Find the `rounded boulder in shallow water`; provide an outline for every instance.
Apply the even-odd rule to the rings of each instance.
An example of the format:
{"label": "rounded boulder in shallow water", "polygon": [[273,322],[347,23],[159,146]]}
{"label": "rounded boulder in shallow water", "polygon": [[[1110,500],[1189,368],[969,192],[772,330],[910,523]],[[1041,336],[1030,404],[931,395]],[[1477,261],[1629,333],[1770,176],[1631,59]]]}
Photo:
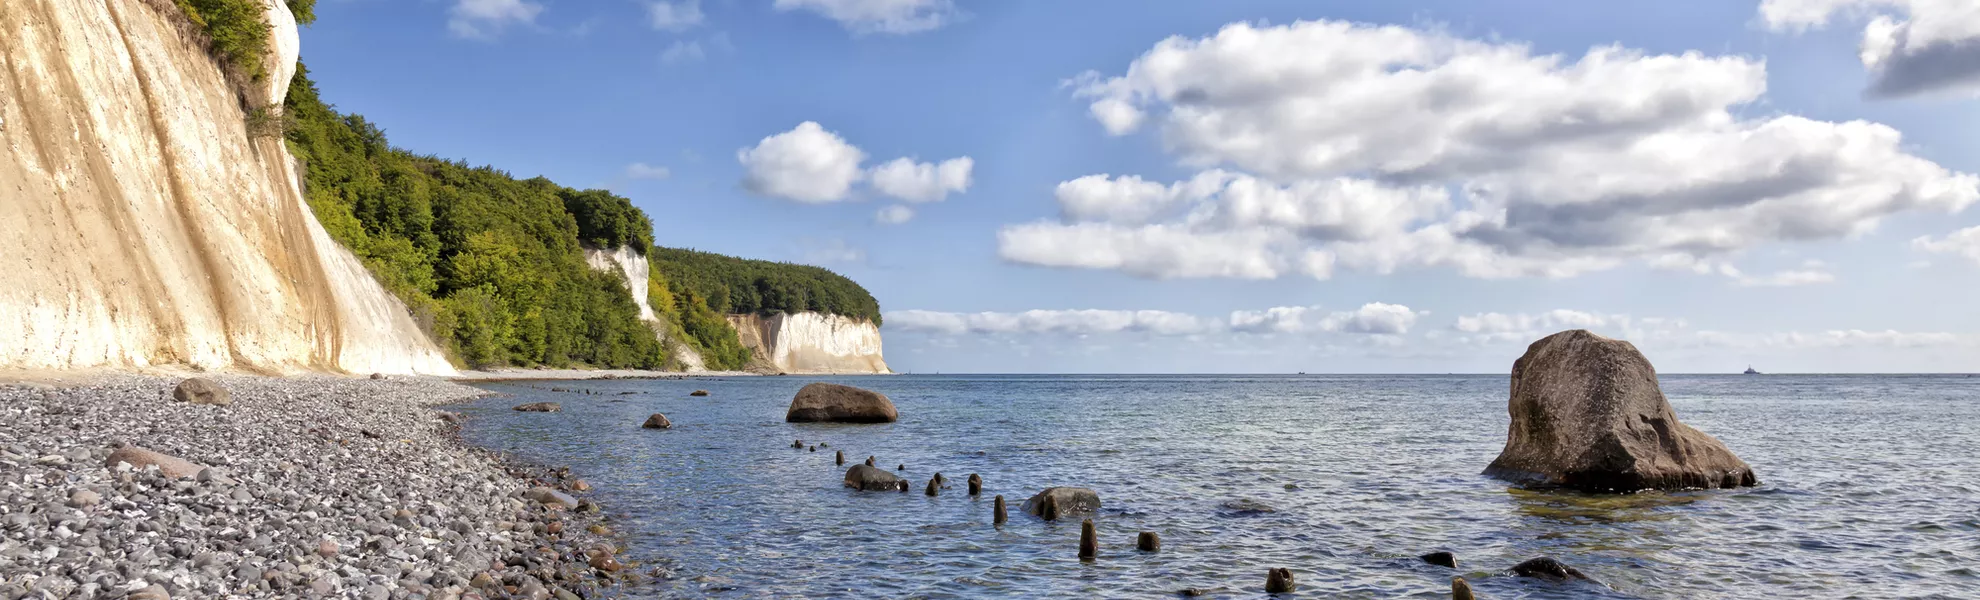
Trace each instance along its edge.
{"label": "rounded boulder in shallow water", "polygon": [[1631,343],[1572,329],[1535,341],[1513,367],[1509,408],[1511,419],[1506,446],[1483,474],[1531,487],[1564,488],[1603,493],[1752,486],[1758,482],[1751,468],[1715,438],[1679,422],[1658,384],[1653,366]]}
{"label": "rounded boulder in shallow water", "polygon": [[178,401],[192,404],[222,406],[229,406],[232,402],[231,393],[228,389],[209,379],[198,377],[184,379],[175,388],[173,392],[173,398]]}
{"label": "rounded boulder in shallow water", "polygon": [[667,429],[671,428],[671,422],[664,414],[658,413],[654,413],[642,424],[642,428],[649,429]]}
{"label": "rounded boulder in shallow water", "polygon": [[561,410],[560,404],[553,402],[539,402],[535,403],[524,404],[514,407],[514,410],[520,412],[539,412],[543,413],[558,412]]}
{"label": "rounded boulder in shallow water", "polygon": [[1517,575],[1524,577],[1543,579],[1554,581],[1581,580],[1590,580],[1592,579],[1574,568],[1549,557],[1544,556],[1523,562],[1513,567],[1511,571]]}
{"label": "rounded boulder in shallow water", "polygon": [[1452,580],[1451,587],[1452,595],[1451,593],[1452,600],[1475,600],[1475,594],[1466,580],[1461,577],[1457,577]]}
{"label": "rounded boulder in shallow water", "polygon": [[1095,514],[1102,504],[1096,491],[1087,488],[1069,487],[1052,487],[1044,490],[1027,500],[1021,508],[1024,512],[1049,520],[1064,517]]}
{"label": "rounded boulder in shallow water", "polygon": [[787,411],[786,422],[888,423],[898,420],[898,411],[886,396],[877,392],[849,386],[821,382],[807,385],[796,394]]}
{"label": "rounded boulder in shallow water", "polygon": [[695,397],[706,397],[711,394],[706,390],[695,390],[688,395]]}
{"label": "rounded boulder in shallow water", "polygon": [[865,491],[894,491],[904,489],[905,480],[893,474],[878,468],[866,465],[856,465],[846,471],[844,482],[845,486]]}
{"label": "rounded boulder in shallow water", "polygon": [[1441,566],[1449,568],[1456,568],[1455,557],[1453,553],[1445,551],[1440,551],[1423,555],[1418,558],[1424,562],[1433,565]]}

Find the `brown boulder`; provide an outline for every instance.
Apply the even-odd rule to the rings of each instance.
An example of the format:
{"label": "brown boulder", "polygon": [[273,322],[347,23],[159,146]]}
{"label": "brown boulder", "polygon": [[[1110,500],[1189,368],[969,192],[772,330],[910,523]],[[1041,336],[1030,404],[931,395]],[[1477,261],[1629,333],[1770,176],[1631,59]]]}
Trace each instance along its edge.
{"label": "brown boulder", "polygon": [[878,468],[866,465],[856,465],[845,472],[844,486],[866,491],[893,491],[905,489],[906,481],[898,476]]}
{"label": "brown boulder", "polygon": [[695,390],[688,395],[695,397],[706,397],[711,394],[706,390]]}
{"label": "brown boulder", "polygon": [[525,412],[542,412],[546,413],[553,412],[559,412],[562,408],[558,403],[552,402],[539,402],[535,403],[524,404],[514,407],[514,411]]}
{"label": "brown boulder", "polygon": [[176,401],[194,404],[220,406],[228,406],[232,404],[231,392],[214,381],[205,378],[196,377],[183,380],[174,388],[173,397]]}
{"label": "brown boulder", "polygon": [[1067,487],[1052,487],[1044,490],[1027,500],[1020,508],[1025,512],[1049,520],[1055,520],[1061,517],[1095,514],[1102,504],[1096,491],[1087,488]]}
{"label": "brown boulder", "polygon": [[787,410],[787,422],[825,422],[874,423],[895,422],[898,417],[897,411],[889,399],[883,394],[854,387],[820,382],[807,385],[798,392]]}
{"label": "brown boulder", "polygon": [[1506,446],[1483,474],[1531,487],[1561,487],[1593,492],[1631,492],[1648,489],[1727,488],[1757,484],[1752,469],[1713,437],[1679,422],[1658,385],[1653,366],[1629,342],[1610,339],[1580,329],[1553,334],[1532,344],[1512,369],[1509,409],[1511,419]]}
{"label": "brown boulder", "polygon": [[641,426],[647,429],[666,429],[671,428],[671,422],[664,414],[654,413]]}
{"label": "brown boulder", "polygon": [[156,465],[165,476],[173,478],[186,478],[196,476],[204,467],[195,463],[136,446],[127,445],[113,451],[106,460],[105,467],[110,469],[120,463],[130,464],[133,468],[142,469],[147,466]]}

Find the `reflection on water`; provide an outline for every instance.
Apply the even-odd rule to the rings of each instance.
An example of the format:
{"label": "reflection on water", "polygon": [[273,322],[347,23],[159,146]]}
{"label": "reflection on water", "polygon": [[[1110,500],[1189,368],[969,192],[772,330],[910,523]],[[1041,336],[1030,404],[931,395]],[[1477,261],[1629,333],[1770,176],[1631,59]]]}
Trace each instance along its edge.
{"label": "reflection on water", "polygon": [[[471,439],[535,459],[567,465],[592,482],[637,556],[675,574],[639,596],[861,598],[1164,597],[1186,588],[1216,590],[1216,597],[1261,597],[1267,568],[1290,567],[1307,597],[1446,598],[1451,575],[1465,575],[1485,598],[1764,598],[1809,594],[1870,597],[1972,597],[1980,554],[1980,410],[1973,379],[1917,377],[1665,377],[1665,388],[1683,419],[1723,440],[1758,470],[1763,486],[1744,490],[1603,496],[1518,490],[1477,474],[1504,444],[1504,377],[910,377],[837,378],[891,395],[902,413],[902,422],[883,425],[785,424],[780,417],[792,394],[811,379],[779,377],[686,381],[592,381],[556,385],[605,394],[585,396],[504,384],[486,386],[515,396],[469,405]],[[1052,484],[1092,487],[1103,496],[1100,561],[1076,560],[1079,523],[1044,523],[1017,510],[1024,498]],[[862,493],[843,488],[831,451],[844,450],[851,465],[871,455],[915,484],[913,493]],[[1549,583],[1502,576],[1504,568],[1539,555],[1555,556],[1603,583]],[[514,413],[508,406],[535,399],[560,401],[562,414]],[[1458,571],[1424,564],[1413,557],[1438,549],[1457,553]],[[1012,520],[1000,529],[990,525],[990,495],[1010,500]],[[1138,531],[1160,533],[1163,552],[1145,555],[1132,548]],[[938,470],[958,486],[931,499],[920,488]],[[637,426],[651,412],[667,413],[676,428],[650,432]],[[969,498],[959,484],[972,472],[984,476],[985,497]],[[793,439],[831,444],[815,453],[789,448]]]}

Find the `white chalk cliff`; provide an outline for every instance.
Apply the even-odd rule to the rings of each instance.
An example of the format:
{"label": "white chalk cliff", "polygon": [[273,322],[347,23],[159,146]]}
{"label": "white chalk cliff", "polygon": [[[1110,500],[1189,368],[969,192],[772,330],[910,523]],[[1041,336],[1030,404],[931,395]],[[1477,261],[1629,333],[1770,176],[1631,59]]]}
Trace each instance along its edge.
{"label": "white chalk cliff", "polygon": [[604,272],[615,272],[622,277],[640,310],[640,320],[655,325],[654,331],[670,349],[682,370],[690,373],[707,371],[704,361],[696,351],[682,340],[668,339],[665,329],[657,326],[660,320],[650,304],[647,292],[650,280],[651,269],[649,260],[629,246],[621,246],[614,250],[585,247],[585,254],[588,265],[594,270]]}
{"label": "white chalk cliff", "polygon": [[[204,369],[270,372],[329,371],[450,374],[455,371],[417,327],[402,304],[381,287],[354,256],[328,236],[302,198],[299,168],[278,136],[251,137],[241,99],[210,55],[186,34],[191,28],[168,0],[0,0],[0,369],[120,368],[181,365]],[[299,56],[295,21],[281,0],[268,1],[272,60],[250,101],[279,107]]]}
{"label": "white chalk cliff", "polygon": [[882,343],[878,326],[871,321],[815,312],[799,312],[768,315],[729,315],[728,320],[737,331],[743,345],[751,349],[757,361],[778,372],[798,374],[882,374],[890,372],[882,356]]}

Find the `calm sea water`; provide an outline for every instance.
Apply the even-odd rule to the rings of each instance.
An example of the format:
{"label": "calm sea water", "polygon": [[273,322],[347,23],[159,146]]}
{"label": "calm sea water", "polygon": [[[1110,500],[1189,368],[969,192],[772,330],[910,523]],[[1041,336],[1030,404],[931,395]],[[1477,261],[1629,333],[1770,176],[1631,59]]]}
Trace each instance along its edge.
{"label": "calm sea water", "polygon": [[[676,578],[632,593],[641,597],[977,598],[1010,597],[1165,597],[1191,587],[1214,590],[1214,597],[1261,597],[1268,567],[1289,567],[1306,597],[1446,598],[1452,574],[1468,577],[1483,598],[1980,598],[1980,378],[1920,376],[1666,376],[1661,383],[1681,419],[1721,439],[1757,470],[1763,485],[1743,490],[1601,497],[1517,490],[1478,474],[1502,447],[1507,424],[1505,376],[898,376],[824,379],[886,392],[901,410],[901,422],[883,425],[785,424],[784,409],[805,378],[771,377],[681,381],[585,381],[484,386],[511,395],[468,405],[470,440],[538,461],[566,465],[598,487],[597,496],[632,540],[631,557],[671,568]],[[1077,560],[1078,521],[1046,523],[1018,511],[1022,499],[1053,484],[1091,487],[1102,495],[1099,561]],[[904,462],[912,493],[862,493],[843,488],[831,450],[845,450],[851,464],[873,454],[889,470]],[[1603,585],[1525,580],[1500,574],[1509,565],[1543,554],[1577,566]],[[515,413],[509,406],[538,399],[562,402],[561,414]],[[1164,550],[1143,555],[1132,548],[1137,531],[1159,532]],[[1458,554],[1456,572],[1412,558],[1437,549]],[[956,485],[935,499],[923,495],[921,486],[938,470]],[[991,494],[1011,502],[1011,521],[991,526]],[[676,424],[670,431],[641,430],[642,419],[662,411]],[[972,472],[987,481],[983,498],[966,497],[962,482]],[[814,453],[789,448],[799,438],[831,445]],[[1227,503],[1248,500],[1272,511],[1234,511]],[[550,392],[552,386],[595,391],[598,396]]]}

